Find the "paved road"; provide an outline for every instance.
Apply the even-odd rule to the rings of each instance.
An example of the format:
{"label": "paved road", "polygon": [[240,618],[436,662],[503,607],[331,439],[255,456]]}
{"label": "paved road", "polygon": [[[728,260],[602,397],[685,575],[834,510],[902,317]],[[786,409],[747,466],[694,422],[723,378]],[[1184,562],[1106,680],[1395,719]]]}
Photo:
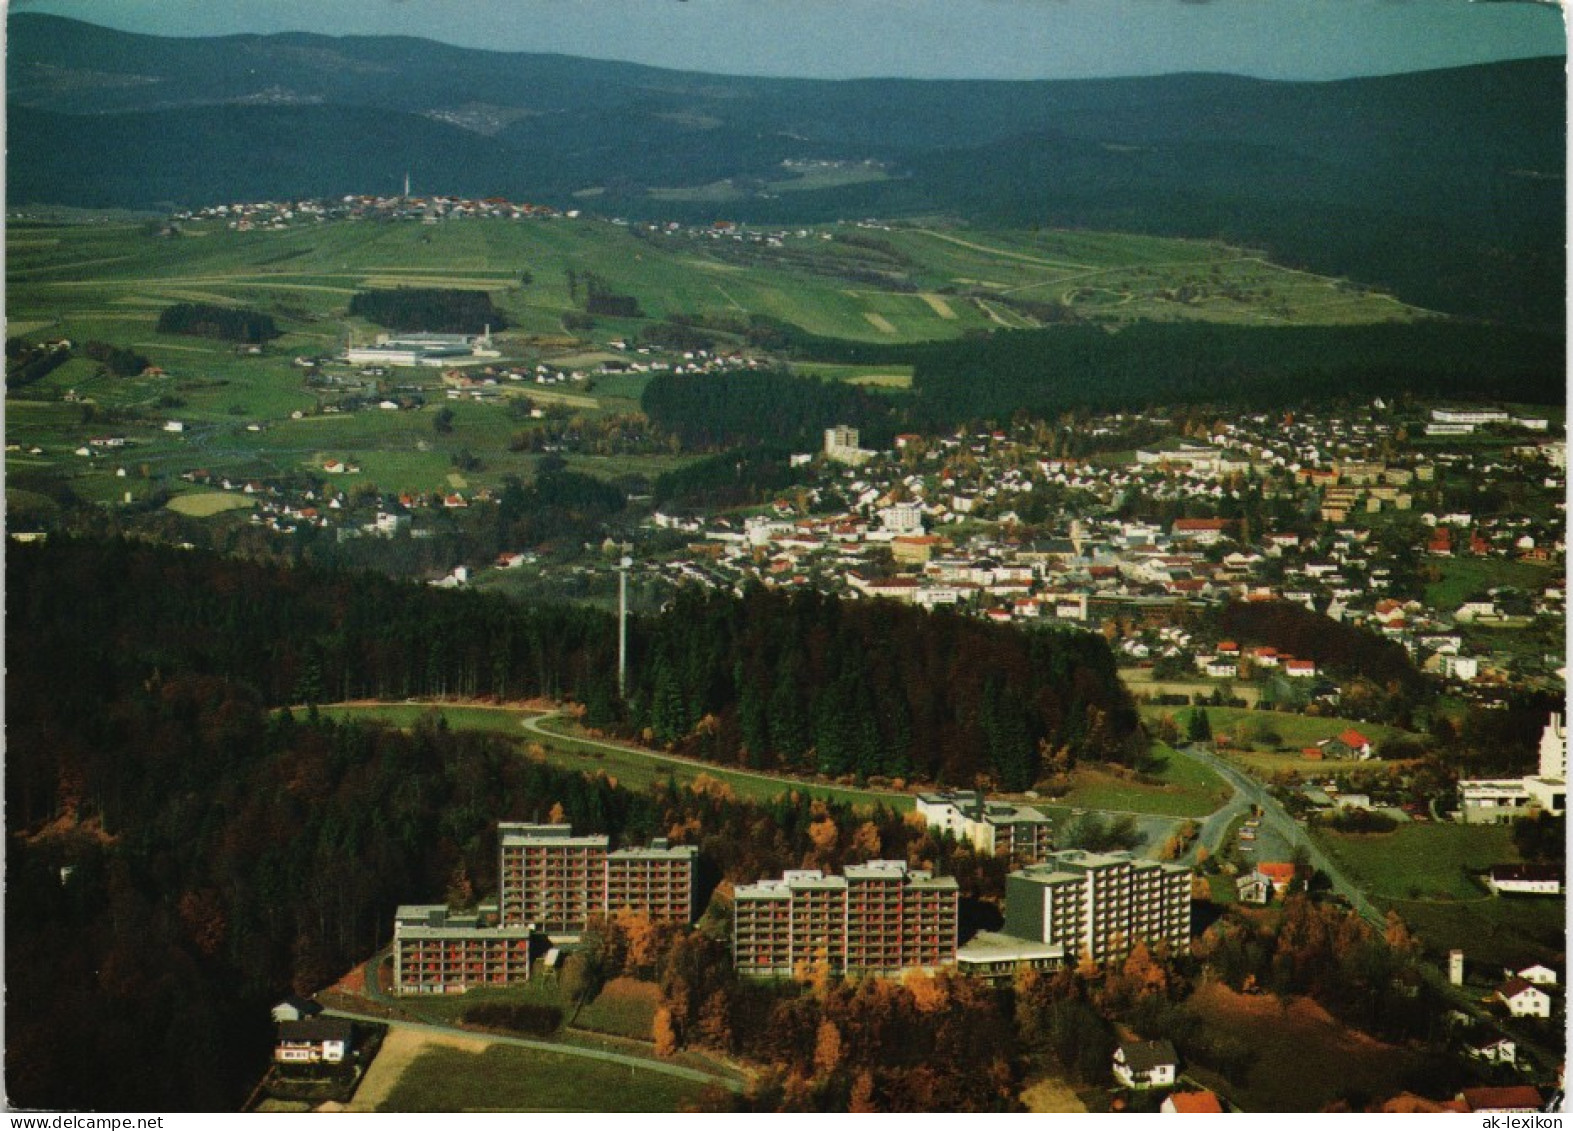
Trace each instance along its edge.
{"label": "paved road", "polygon": [[814,790],[847,795],[856,800],[858,795],[876,795],[909,802],[913,795],[893,790],[868,787],[844,789],[831,785],[707,762],[698,759],[662,753],[636,746],[609,742],[573,735],[565,735],[541,725],[562,716],[555,712],[526,717],[521,723],[524,729],[547,741],[553,740],[589,746],[712,773],[719,769],[727,775],[755,779],[779,786],[784,790]]}
{"label": "paved road", "polygon": [[1313,841],[1303,827],[1286,812],[1264,785],[1208,750],[1194,744],[1177,749],[1183,754],[1215,771],[1236,790],[1234,799],[1204,824],[1204,839],[1208,832],[1220,838],[1229,818],[1219,819],[1232,810],[1237,813],[1254,804],[1262,811],[1262,829],[1276,837],[1291,851],[1303,847],[1310,865],[1327,877],[1336,893],[1345,898],[1362,917],[1379,929],[1385,926],[1385,916],[1348,877]]}
{"label": "paved road", "polygon": [[741,1081],[681,1066],[639,1057],[570,1045],[501,1035],[456,1027],[404,1021],[391,1021],[385,1017],[337,1009],[326,1009],[325,1016],[375,1023],[432,1035],[454,1035],[567,1056],[618,1064],[671,1076],[702,1084],[718,1084],[736,1092],[744,1090]]}

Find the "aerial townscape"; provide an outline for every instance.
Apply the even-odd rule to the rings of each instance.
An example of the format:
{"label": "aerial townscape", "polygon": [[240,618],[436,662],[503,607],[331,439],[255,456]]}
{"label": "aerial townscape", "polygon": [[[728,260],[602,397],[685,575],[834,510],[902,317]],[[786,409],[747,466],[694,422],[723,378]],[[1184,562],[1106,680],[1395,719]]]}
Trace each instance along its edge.
{"label": "aerial townscape", "polygon": [[[988,0],[846,5],[837,60],[805,15],[756,26],[741,1],[576,8],[526,0],[441,23],[425,8],[348,0],[312,18],[277,0],[213,8],[187,27],[146,6],[44,0],[6,19],[6,1103],[47,1112],[814,1112],[1524,1114],[1560,1127],[1566,1053],[1567,552],[1564,41],[1555,4],[1404,5],[1283,0],[999,6]],[[924,60],[893,55],[876,11],[911,24]],[[1109,46],[1137,13],[1156,30],[1129,58]]]}

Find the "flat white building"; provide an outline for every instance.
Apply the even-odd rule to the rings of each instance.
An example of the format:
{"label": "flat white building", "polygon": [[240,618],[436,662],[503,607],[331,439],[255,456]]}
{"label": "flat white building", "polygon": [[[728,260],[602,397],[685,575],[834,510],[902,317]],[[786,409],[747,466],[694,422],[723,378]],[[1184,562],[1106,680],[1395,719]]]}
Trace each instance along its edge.
{"label": "flat white building", "polygon": [[1052,849],[1052,820],[1036,808],[1004,802],[988,802],[981,792],[969,790],[917,794],[916,809],[928,826],[951,833],[956,839],[970,844],[980,853],[1010,857],[1021,863],[1031,864],[1042,860]]}

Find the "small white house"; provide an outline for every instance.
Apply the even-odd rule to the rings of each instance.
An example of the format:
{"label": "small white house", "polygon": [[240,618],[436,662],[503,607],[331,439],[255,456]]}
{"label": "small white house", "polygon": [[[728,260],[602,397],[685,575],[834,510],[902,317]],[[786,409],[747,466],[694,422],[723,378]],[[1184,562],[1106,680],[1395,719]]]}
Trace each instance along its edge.
{"label": "small white house", "polygon": [[1172,1043],[1166,1040],[1151,1041],[1123,1041],[1118,1044],[1113,1058],[1112,1073],[1121,1086],[1135,1090],[1173,1086],[1176,1080],[1178,1058]]}
{"label": "small white house", "polygon": [[1551,896],[1562,895],[1564,886],[1564,869],[1558,865],[1542,864],[1493,865],[1487,876],[1487,885],[1496,894],[1544,895]]}
{"label": "small white house", "polygon": [[1465,1053],[1472,1059],[1488,1063],[1503,1064],[1516,1064],[1516,1043],[1508,1038],[1492,1034],[1471,1042],[1465,1046]]}
{"label": "small white house", "polygon": [[1515,971],[1509,970],[1508,973],[1538,986],[1558,985],[1558,973],[1553,969],[1541,964],[1533,964]]}
{"label": "small white house", "polygon": [[1504,982],[1495,992],[1494,997],[1505,1005],[1513,1017],[1534,1017],[1549,1018],[1551,1011],[1551,996],[1541,988],[1521,978],[1515,977]]}
{"label": "small white house", "polygon": [[348,1020],[333,1018],[279,1022],[277,1029],[274,1058],[276,1062],[288,1064],[341,1063],[349,1053],[352,1037],[352,1026]]}

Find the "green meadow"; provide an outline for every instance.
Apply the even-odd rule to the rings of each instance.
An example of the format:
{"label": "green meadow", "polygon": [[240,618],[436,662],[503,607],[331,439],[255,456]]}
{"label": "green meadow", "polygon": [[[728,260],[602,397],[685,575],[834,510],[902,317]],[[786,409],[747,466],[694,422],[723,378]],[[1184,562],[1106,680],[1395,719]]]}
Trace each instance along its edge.
{"label": "green meadow", "polygon": [[[542,409],[593,415],[636,411],[647,376],[624,372],[559,386],[504,382],[492,402],[448,401],[437,370],[397,369],[380,380],[337,368],[338,384],[309,386],[293,357],[336,354],[348,341],[369,341],[380,328],[346,313],[356,291],[407,286],[485,289],[512,325],[496,337],[506,360],[593,369],[603,361],[632,356],[607,347],[670,315],[704,316],[740,327],[749,315],[767,315],[821,336],[889,345],[947,339],[994,327],[1038,325],[1033,304],[1057,304],[1100,317],[1361,322],[1415,316],[1389,300],[1268,263],[1256,253],[1215,243],[1104,233],[982,231],[908,226],[870,231],[850,226],[791,229],[774,245],[705,232],[666,233],[598,220],[454,220],[435,225],[364,220],[300,223],[286,230],[233,231],[219,221],[188,222],[177,236],[155,236],[156,224],[113,216],[100,221],[8,225],[6,312],[11,333],[33,340],[101,341],[139,351],[159,372],[117,379],[80,354],[39,381],[8,396],[8,467],[15,490],[41,495],[29,477],[66,481],[78,496],[106,501],[189,490],[177,477],[197,467],[235,478],[307,472],[334,458],[362,468],[344,487],[373,484],[383,492],[451,490],[453,466],[467,454],[480,462],[462,475],[473,491],[531,471],[535,457],[513,451],[509,441],[535,424],[507,404],[523,396]],[[272,315],[284,334],[255,355],[224,342],[158,333],[158,315],[170,304],[189,301],[251,307]],[[644,318],[599,319],[590,330],[564,331],[564,315],[580,310],[590,275],[639,301]],[[911,384],[911,367],[803,364],[800,371],[897,394]],[[575,466],[601,476],[656,475],[684,462],[679,456],[576,458]],[[321,413],[350,393],[375,400],[413,391],[425,397],[425,408]],[[114,454],[75,455],[88,437],[124,435],[134,446]],[[437,413],[446,406],[454,412],[453,430],[438,432]],[[722,331],[723,348],[740,348],[741,337]],[[186,425],[182,433],[163,431],[170,419]],[[823,169],[804,177],[847,174]]]}
{"label": "green meadow", "polygon": [[657,1072],[534,1049],[494,1045],[478,1053],[444,1047],[429,1047],[406,1069],[389,1096],[376,1109],[382,1112],[451,1111],[564,1112],[670,1112],[697,1101],[703,1091],[703,1085]]}

